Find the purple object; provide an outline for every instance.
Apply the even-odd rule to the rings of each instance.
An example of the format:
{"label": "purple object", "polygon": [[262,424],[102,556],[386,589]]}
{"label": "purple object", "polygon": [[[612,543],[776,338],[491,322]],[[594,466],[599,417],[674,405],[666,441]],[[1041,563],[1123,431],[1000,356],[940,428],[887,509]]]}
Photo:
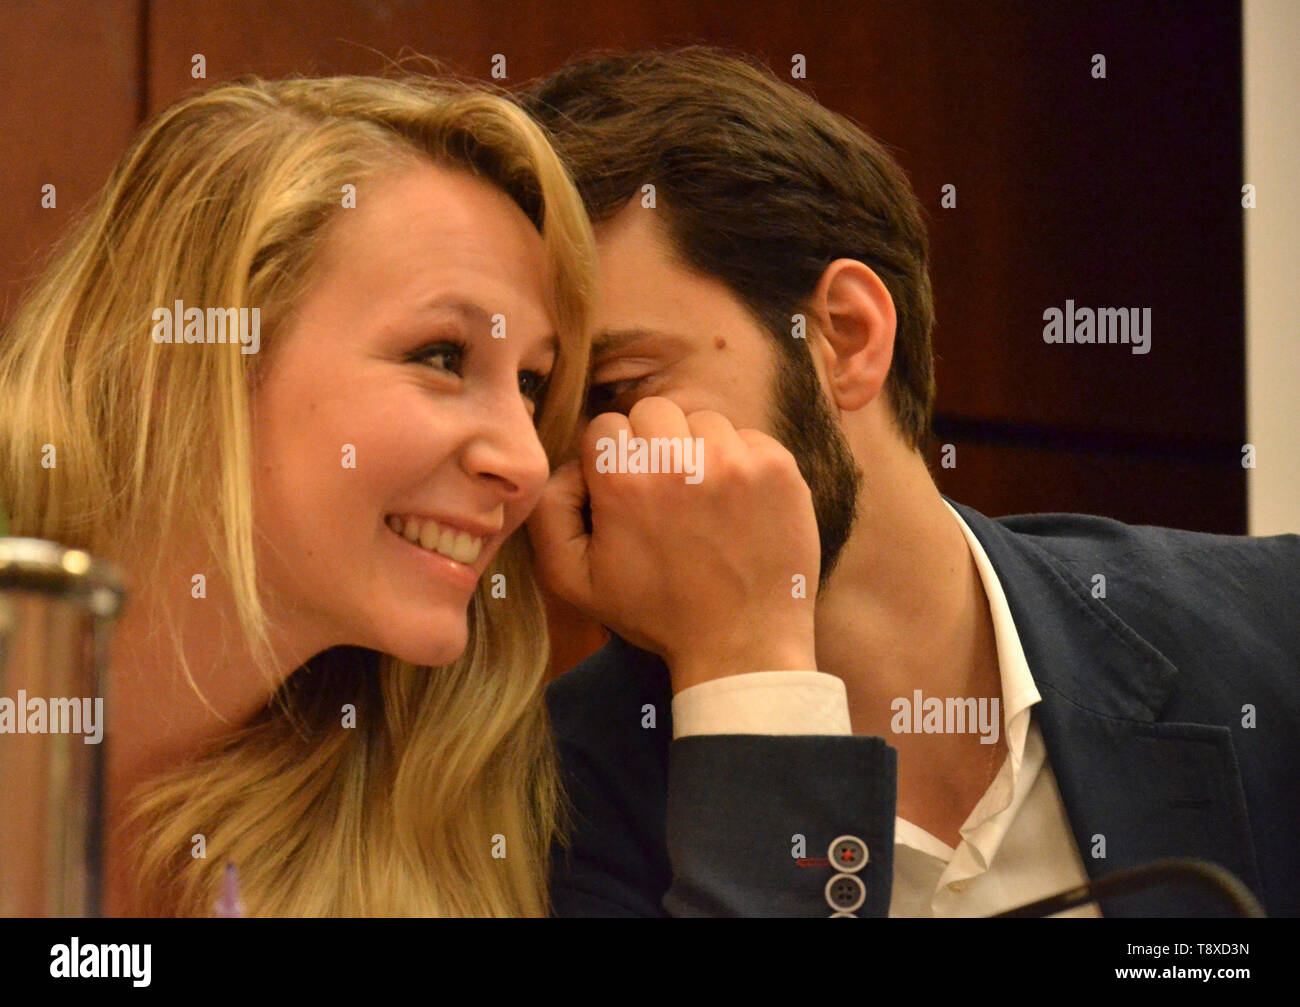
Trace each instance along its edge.
{"label": "purple object", "polygon": [[218,918],[243,918],[245,914],[243,905],[239,895],[239,885],[238,874],[234,864],[228,862],[225,869],[221,896],[217,901],[215,908],[214,916]]}

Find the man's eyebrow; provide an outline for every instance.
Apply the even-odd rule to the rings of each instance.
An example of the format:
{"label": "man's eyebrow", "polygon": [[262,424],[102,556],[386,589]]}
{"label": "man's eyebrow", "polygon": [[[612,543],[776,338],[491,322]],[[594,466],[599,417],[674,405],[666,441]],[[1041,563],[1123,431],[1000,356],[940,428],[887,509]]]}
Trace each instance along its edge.
{"label": "man's eyebrow", "polygon": [[651,339],[682,344],[689,343],[684,336],[670,332],[641,327],[622,329],[604,329],[594,335],[591,352],[593,359],[609,355],[637,342]]}

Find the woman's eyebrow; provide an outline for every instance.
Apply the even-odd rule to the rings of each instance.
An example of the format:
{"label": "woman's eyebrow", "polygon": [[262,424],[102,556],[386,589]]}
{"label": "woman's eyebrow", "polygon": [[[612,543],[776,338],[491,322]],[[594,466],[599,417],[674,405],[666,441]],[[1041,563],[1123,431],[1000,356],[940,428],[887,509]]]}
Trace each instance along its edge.
{"label": "woman's eyebrow", "polygon": [[[496,324],[494,317],[499,314],[505,317],[503,312],[490,312],[480,304],[457,295],[442,295],[427,302],[421,307],[420,311],[448,311],[461,316],[463,320],[470,328],[483,329],[494,329]],[[541,340],[538,348],[544,352],[557,356],[559,351],[559,341],[555,331],[550,331]]]}
{"label": "woman's eyebrow", "polygon": [[442,295],[426,302],[420,307],[419,311],[448,311],[462,316],[463,320],[474,326],[483,327],[491,327],[491,314],[480,304],[456,295]]}

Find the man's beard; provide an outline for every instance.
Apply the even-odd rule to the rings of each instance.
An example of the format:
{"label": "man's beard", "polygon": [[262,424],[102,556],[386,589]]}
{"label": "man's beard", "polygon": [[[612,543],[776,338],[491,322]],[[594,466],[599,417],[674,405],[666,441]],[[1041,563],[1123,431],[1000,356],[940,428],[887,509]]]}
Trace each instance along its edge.
{"label": "man's beard", "polygon": [[805,480],[810,487],[819,533],[821,552],[819,587],[824,588],[849,539],[856,516],[858,495],[863,477],[829,404],[810,359],[793,359],[785,354],[778,354],[772,402],[773,435],[792,453]]}

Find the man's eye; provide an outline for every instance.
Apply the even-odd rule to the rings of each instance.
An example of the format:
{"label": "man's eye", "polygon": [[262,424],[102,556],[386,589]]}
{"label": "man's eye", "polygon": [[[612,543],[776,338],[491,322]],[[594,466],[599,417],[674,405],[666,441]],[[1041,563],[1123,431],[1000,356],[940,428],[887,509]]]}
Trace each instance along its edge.
{"label": "man's eye", "polygon": [[520,390],[526,398],[539,408],[544,400],[549,381],[549,375],[544,375],[534,371],[524,371],[519,374],[519,384]]}
{"label": "man's eye", "polygon": [[463,343],[441,341],[419,349],[408,356],[409,361],[430,365],[436,370],[440,370],[459,375],[463,362],[465,348]]}
{"label": "man's eye", "polygon": [[588,419],[604,412],[627,412],[634,403],[633,394],[638,386],[646,381],[648,377],[641,377],[591,385],[588,392],[586,407]]}

